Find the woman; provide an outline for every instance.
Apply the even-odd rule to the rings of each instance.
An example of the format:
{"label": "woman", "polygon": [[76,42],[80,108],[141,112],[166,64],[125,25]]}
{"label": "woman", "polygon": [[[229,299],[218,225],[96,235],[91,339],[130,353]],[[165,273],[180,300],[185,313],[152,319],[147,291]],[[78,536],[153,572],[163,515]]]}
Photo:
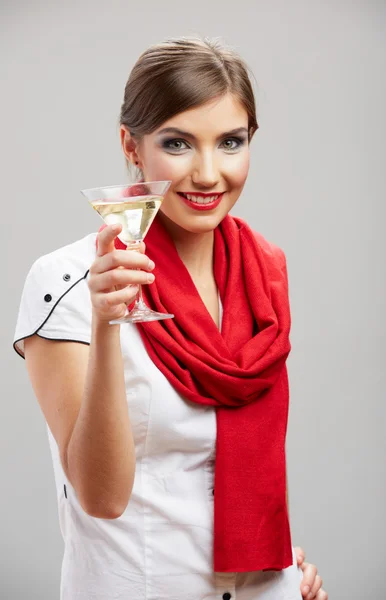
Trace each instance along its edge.
{"label": "woman", "polygon": [[[297,556],[291,545],[287,514],[284,446],[288,407],[288,394],[285,361],[289,351],[289,311],[284,253],[229,215],[245,184],[249,165],[249,145],[257,126],[253,93],[244,63],[234,52],[208,40],[183,39],[167,41],[146,51],[138,60],[127,82],[121,113],[121,144],[128,163],[136,167],[139,181],[171,180],[171,185],[140,253],[125,250],[117,238],[121,226],[110,226],[37,260],[26,279],[15,337],[15,348],[25,358],[31,382],[46,420],[56,479],[61,530],[65,541],[60,599],[201,600],[206,599],[271,600],[307,598],[327,599],[314,566],[305,564],[301,549]],[[173,320],[137,325],[109,325],[110,320],[123,316],[136,294],[138,284],[143,284],[148,304],[176,315]]]}

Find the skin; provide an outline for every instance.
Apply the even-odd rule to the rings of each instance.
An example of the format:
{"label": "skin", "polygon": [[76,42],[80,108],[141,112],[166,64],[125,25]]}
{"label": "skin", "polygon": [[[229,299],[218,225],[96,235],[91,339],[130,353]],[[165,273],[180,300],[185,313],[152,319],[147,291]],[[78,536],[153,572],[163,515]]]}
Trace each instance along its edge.
{"label": "skin", "polygon": [[[155,131],[138,140],[132,136],[124,125],[120,130],[122,149],[127,159],[142,170],[145,181],[170,180],[172,183],[160,209],[160,217],[173,240],[180,257],[188,270],[207,309],[218,325],[218,297],[213,271],[213,254],[214,230],[237,202],[247,179],[250,161],[250,147],[248,137],[248,114],[238,99],[230,93],[206,104],[175,115]],[[328,600],[328,595],[322,588],[322,581],[315,566],[305,562],[303,549],[296,548],[297,561],[303,572],[301,587],[302,596],[308,600]],[[194,210],[183,201],[178,193],[223,193],[221,204],[212,210],[201,212]]]}

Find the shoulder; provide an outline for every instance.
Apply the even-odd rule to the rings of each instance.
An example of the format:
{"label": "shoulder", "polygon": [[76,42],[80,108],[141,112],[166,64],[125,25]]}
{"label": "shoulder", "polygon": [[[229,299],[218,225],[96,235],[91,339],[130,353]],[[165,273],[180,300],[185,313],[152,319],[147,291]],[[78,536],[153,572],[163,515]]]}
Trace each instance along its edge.
{"label": "shoulder", "polygon": [[260,232],[253,231],[253,233],[257,242],[263,251],[269,256],[281,263],[285,263],[286,260],[284,251],[277,245],[272,242],[267,240]]}
{"label": "shoulder", "polygon": [[234,216],[233,218],[239,229],[242,236],[251,237],[252,235],[264,257],[266,263],[279,268],[286,276],[286,256],[283,250],[276,244],[268,240],[260,233],[251,229],[249,225],[244,220]]}
{"label": "shoulder", "polygon": [[[66,280],[70,281],[80,277],[85,277],[96,255],[96,233],[92,233],[78,240],[39,257],[32,265],[30,269],[29,275],[33,273],[47,279],[53,279],[54,282],[67,275]],[[61,271],[67,268],[66,274]]]}
{"label": "shoulder", "polygon": [[90,336],[91,314],[90,295],[86,279],[91,265],[95,259],[96,251],[96,233],[88,235],[81,239],[53,251],[38,258],[32,265],[25,280],[19,308],[14,339],[14,348],[23,356],[23,340],[35,333],[53,339],[66,339],[88,343]]}

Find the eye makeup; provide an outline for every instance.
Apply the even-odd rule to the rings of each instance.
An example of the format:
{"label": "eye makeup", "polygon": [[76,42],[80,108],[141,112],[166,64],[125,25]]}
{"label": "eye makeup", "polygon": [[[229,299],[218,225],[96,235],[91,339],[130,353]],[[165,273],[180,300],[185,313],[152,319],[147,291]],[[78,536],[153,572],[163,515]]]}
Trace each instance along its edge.
{"label": "eye makeup", "polygon": [[[183,153],[191,148],[187,141],[179,138],[168,137],[163,139],[161,138],[159,141],[161,148],[170,153],[174,154],[178,154]],[[232,153],[237,151],[243,147],[247,141],[247,137],[239,136],[235,136],[231,137],[225,137],[220,144],[220,148],[222,146],[227,153]],[[225,142],[229,142],[233,143],[233,147],[229,147],[224,146]]]}

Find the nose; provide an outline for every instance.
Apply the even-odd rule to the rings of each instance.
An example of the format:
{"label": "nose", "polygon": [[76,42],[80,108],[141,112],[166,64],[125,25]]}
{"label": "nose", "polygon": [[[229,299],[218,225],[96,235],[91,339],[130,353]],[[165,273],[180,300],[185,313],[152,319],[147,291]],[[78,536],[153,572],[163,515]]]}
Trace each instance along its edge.
{"label": "nose", "polygon": [[212,188],[216,186],[219,180],[219,170],[212,152],[208,151],[202,154],[197,155],[192,174],[192,182],[199,187]]}

